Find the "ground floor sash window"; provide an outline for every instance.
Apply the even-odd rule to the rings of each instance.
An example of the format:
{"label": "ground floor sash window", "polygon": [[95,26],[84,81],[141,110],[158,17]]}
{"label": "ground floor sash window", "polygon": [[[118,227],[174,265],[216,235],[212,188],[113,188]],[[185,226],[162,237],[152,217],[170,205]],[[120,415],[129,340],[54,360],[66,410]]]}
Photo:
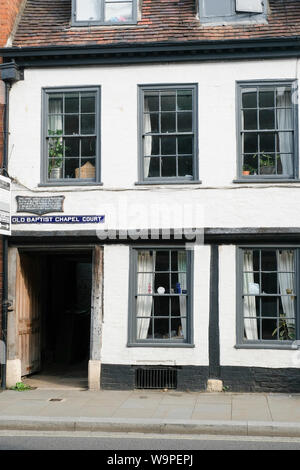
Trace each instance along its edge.
{"label": "ground floor sash window", "polygon": [[191,253],[182,249],[138,249],[132,251],[133,264],[131,290],[133,295],[132,308],[133,321],[131,322],[132,328],[132,340],[138,342],[189,342],[190,338],[189,328],[190,324],[191,282]]}
{"label": "ground floor sash window", "polygon": [[277,248],[251,249],[246,248],[241,250],[242,254],[241,258],[243,282],[242,295],[243,325],[243,341],[276,341],[284,342],[297,340],[296,328],[297,286],[297,268],[299,253],[298,249]]}

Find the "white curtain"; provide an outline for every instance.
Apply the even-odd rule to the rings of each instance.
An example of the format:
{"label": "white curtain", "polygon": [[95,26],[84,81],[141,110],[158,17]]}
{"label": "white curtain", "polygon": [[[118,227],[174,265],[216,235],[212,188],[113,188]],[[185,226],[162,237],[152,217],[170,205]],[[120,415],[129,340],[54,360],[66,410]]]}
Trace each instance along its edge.
{"label": "white curtain", "polygon": [[54,131],[62,131],[63,129],[63,119],[62,112],[63,114],[62,105],[62,97],[57,98],[51,97],[50,96],[49,103],[49,130]]}
{"label": "white curtain", "polygon": [[76,20],[79,21],[91,21],[100,20],[101,10],[101,1],[103,0],[77,0],[76,4]]}
{"label": "white curtain", "polygon": [[258,340],[258,333],[256,315],[256,304],[254,295],[250,296],[246,294],[253,294],[256,286],[254,282],[253,265],[253,251],[244,251],[244,271],[249,271],[244,273],[244,317],[249,317],[244,319],[244,323],[247,340]]}
{"label": "white curtain", "polygon": [[[178,252],[178,271],[182,271],[178,274],[178,279],[181,286],[181,292],[187,289],[186,278],[186,273],[187,269],[186,264],[186,253],[184,252]],[[182,334],[185,339],[186,336],[186,314],[187,310],[186,305],[186,296],[182,294],[179,298],[180,304],[180,314],[181,318]]]}
{"label": "white curtain", "polygon": [[[293,132],[279,132],[279,147],[278,151],[281,153],[291,154],[289,155],[281,155],[281,162],[284,175],[291,176],[293,175]],[[280,130],[289,129],[293,129],[293,116],[292,109],[277,109],[277,113],[278,127]],[[283,90],[278,92],[277,97],[277,106],[281,108],[291,108],[291,92]]]}
{"label": "white curtain", "polygon": [[[144,111],[148,114],[144,114],[144,132],[145,136],[144,141],[144,155],[146,156],[150,156],[152,151],[152,136],[147,136],[147,133],[150,133],[152,129],[151,128],[151,116],[149,113],[149,108],[147,98],[145,98],[145,107]],[[149,177],[149,174],[151,158],[150,157],[148,158],[144,158],[144,176],[145,178]]]}
{"label": "white curtain", "polygon": [[152,295],[142,295],[145,294],[154,294],[154,276],[153,272],[155,271],[155,253],[152,255],[150,251],[138,252],[138,272],[142,273],[144,274],[138,274],[138,293],[137,302],[137,316],[142,318],[137,318],[137,339],[146,339],[148,335],[153,299]]}
{"label": "white curtain", "polygon": [[294,252],[287,250],[278,251],[277,259],[278,267],[278,274],[280,290],[281,296],[282,294],[281,300],[284,313],[287,318],[287,327],[290,334],[294,333],[295,317],[295,309],[294,296],[289,294],[294,294]]}

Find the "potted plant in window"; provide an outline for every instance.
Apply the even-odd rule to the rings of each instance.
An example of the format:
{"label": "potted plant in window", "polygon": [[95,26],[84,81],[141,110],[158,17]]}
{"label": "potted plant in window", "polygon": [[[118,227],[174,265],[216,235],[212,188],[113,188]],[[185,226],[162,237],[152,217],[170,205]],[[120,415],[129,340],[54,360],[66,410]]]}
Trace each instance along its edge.
{"label": "potted plant in window", "polygon": [[50,138],[49,143],[49,158],[48,177],[51,179],[62,179],[62,171],[63,157],[64,145],[62,137],[62,130],[50,131],[49,129],[49,134]]}
{"label": "potted plant in window", "polygon": [[270,175],[275,174],[275,170],[274,159],[269,155],[263,153],[261,154],[260,163],[260,174],[266,175]]}

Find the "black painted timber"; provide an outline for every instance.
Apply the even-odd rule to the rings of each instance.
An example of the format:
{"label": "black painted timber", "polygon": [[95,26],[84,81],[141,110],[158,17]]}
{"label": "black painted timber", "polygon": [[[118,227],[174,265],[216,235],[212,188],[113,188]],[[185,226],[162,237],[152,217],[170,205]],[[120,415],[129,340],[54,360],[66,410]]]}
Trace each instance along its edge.
{"label": "black painted timber", "polygon": [[220,374],[220,344],[219,321],[219,249],[218,245],[212,245],[211,248],[210,277],[210,297],[209,320],[209,372],[210,378],[219,378]]}

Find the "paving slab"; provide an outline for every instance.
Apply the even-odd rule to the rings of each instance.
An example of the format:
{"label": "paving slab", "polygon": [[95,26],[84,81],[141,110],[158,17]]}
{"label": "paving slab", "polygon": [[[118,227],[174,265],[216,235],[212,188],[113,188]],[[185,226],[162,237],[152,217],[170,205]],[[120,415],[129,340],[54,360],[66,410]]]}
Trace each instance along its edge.
{"label": "paving slab", "polygon": [[271,421],[272,417],[266,396],[262,395],[243,397],[242,395],[232,397],[232,420],[267,421]]}
{"label": "paving slab", "polygon": [[204,420],[208,419],[215,420],[231,420],[231,405],[229,404],[216,403],[212,404],[204,403],[206,404],[197,404],[194,409],[192,416],[192,419],[199,420]]}

